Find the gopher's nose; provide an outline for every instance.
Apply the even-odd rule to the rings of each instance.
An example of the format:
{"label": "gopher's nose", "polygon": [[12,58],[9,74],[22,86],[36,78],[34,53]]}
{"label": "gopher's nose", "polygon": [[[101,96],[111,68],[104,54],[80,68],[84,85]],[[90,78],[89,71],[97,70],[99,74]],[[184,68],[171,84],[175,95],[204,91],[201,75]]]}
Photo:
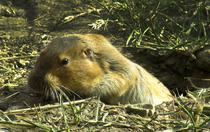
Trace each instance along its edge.
{"label": "gopher's nose", "polygon": [[47,73],[44,77],[44,85],[43,89],[44,97],[45,101],[54,101],[52,102],[56,101],[59,97],[58,98],[60,91],[60,85],[59,80],[56,76],[51,73]]}
{"label": "gopher's nose", "polygon": [[60,82],[58,78],[59,77],[57,77],[51,73],[47,73],[44,77],[44,82],[47,86],[49,88],[54,91],[56,91],[60,89]]}
{"label": "gopher's nose", "polygon": [[57,77],[51,73],[47,73],[44,77],[44,81],[50,84],[51,85],[59,84],[57,83],[59,82]]}

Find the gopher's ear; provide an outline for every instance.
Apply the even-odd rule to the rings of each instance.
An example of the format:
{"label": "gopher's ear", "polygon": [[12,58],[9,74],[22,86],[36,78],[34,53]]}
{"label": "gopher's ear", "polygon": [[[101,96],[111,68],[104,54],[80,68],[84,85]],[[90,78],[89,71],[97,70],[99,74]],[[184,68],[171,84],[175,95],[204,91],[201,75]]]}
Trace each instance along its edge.
{"label": "gopher's ear", "polygon": [[83,50],[83,55],[88,58],[92,60],[94,59],[94,53],[92,49],[88,48],[87,48]]}

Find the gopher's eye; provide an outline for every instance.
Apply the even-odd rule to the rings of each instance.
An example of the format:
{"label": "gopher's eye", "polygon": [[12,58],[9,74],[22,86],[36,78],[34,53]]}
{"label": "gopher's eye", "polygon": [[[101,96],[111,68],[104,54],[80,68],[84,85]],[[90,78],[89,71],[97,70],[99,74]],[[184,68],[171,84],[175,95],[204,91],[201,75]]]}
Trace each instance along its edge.
{"label": "gopher's eye", "polygon": [[63,65],[67,65],[69,63],[69,59],[65,58],[61,61],[62,66]]}

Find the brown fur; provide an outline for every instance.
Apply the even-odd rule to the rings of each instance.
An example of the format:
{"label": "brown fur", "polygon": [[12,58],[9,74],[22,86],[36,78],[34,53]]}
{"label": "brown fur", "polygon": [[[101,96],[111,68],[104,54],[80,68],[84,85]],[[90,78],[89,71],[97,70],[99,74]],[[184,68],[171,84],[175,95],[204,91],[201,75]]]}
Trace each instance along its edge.
{"label": "brown fur", "polygon": [[[59,96],[57,91],[73,92],[83,97],[98,96],[105,102],[111,104],[116,104],[120,103],[124,104],[129,103],[140,103],[157,105],[165,101],[170,101],[174,99],[168,89],[157,79],[140,66],[132,62],[121,54],[115,47],[113,47],[107,39],[101,35],[91,34],[82,35],[78,34],[74,34],[54,39],[49,45],[41,54],[37,61],[35,68],[31,73],[29,77],[29,86],[35,90],[40,91],[47,98],[55,99]],[[68,64],[61,64],[64,59],[70,60]]]}

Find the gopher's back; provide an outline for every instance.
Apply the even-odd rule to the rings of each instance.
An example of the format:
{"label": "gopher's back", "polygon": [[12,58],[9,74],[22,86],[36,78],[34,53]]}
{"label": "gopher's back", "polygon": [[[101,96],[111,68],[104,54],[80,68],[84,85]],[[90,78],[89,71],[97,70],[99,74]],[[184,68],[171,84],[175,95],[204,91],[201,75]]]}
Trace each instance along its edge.
{"label": "gopher's back", "polygon": [[133,67],[135,67],[132,71],[133,76],[135,76],[135,78],[133,78],[134,83],[131,83],[130,87],[129,85],[129,89],[121,98],[121,102],[126,104],[127,103],[135,103],[150,104],[157,105],[163,103],[161,102],[166,102],[174,100],[172,95],[166,87],[155,77],[150,73],[148,72],[142,67],[134,63],[133,62]]}

